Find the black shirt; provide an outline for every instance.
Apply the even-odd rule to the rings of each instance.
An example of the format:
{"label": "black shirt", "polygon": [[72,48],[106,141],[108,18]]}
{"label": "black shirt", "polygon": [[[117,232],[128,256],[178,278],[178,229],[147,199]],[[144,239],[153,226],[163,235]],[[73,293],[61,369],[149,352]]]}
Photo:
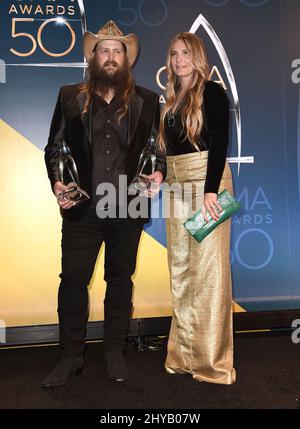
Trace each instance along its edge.
{"label": "black shirt", "polygon": [[[204,121],[201,133],[197,142],[200,151],[208,150],[208,161],[206,178],[204,192],[218,193],[218,191],[225,164],[228,146],[229,122],[229,101],[225,92],[220,85],[212,81],[207,81],[205,85],[202,108]],[[167,155],[177,155],[195,152],[198,152],[191,142],[186,137],[186,131],[181,122],[180,108],[175,115],[175,121],[169,120],[167,115],[165,119],[164,126],[166,141]]]}
{"label": "black shirt", "polygon": [[113,184],[116,187],[118,199],[118,193],[119,175],[125,174],[126,150],[127,133],[128,129],[127,116],[123,117],[119,123],[116,117],[116,113],[122,104],[120,98],[114,97],[109,104],[99,96],[95,95],[93,99],[92,115],[93,149],[92,191],[93,192],[92,205],[96,207],[97,201],[102,197],[96,195],[97,185],[105,182]]}

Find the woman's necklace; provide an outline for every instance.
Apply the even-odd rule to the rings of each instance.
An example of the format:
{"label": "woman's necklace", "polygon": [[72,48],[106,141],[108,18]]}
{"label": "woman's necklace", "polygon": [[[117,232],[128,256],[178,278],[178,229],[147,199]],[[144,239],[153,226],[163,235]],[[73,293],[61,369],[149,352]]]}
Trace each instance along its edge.
{"label": "woman's necklace", "polygon": [[181,100],[181,101],[173,112],[169,111],[167,114],[167,124],[169,128],[171,128],[175,126],[176,122],[176,116],[178,112],[181,108],[184,101],[184,99]]}

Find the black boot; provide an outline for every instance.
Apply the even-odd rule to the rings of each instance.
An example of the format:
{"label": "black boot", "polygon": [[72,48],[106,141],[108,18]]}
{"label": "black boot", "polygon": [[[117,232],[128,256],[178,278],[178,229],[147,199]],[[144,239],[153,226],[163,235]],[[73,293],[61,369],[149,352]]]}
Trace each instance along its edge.
{"label": "black boot", "polygon": [[72,375],[80,375],[83,369],[84,361],[82,356],[70,357],[71,356],[66,356],[60,359],[58,364],[50,374],[44,380],[41,385],[42,388],[47,388],[59,386],[66,384],[70,379]]}
{"label": "black boot", "polygon": [[113,352],[105,352],[104,356],[106,363],[107,373],[108,379],[115,381],[125,381],[129,376],[127,367],[125,361],[124,362],[123,352],[115,351],[111,351]]}

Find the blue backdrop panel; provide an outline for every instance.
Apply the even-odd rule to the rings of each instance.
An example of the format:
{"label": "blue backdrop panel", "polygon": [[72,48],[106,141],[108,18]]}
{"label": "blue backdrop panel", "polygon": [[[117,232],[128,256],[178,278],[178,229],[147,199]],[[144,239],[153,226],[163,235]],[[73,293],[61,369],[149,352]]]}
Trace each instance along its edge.
{"label": "blue backdrop panel", "polygon": [[[1,102],[0,117],[41,149],[45,147],[51,118],[59,87],[66,84],[81,81],[84,74],[84,58],[82,52],[82,34],[86,28],[95,33],[109,19],[113,19],[127,33],[133,32],[139,35],[141,50],[134,72],[137,83],[164,95],[156,80],[156,73],[164,65],[169,41],[178,32],[189,31],[200,14],[207,25],[199,27],[196,32],[206,43],[211,67],[216,66],[225,84],[233,107],[230,151],[228,155],[234,177],[235,193],[244,208],[233,219],[231,255],[233,276],[234,298],[247,310],[260,310],[299,308],[300,296],[298,256],[300,252],[299,244],[300,122],[300,95],[299,91],[300,73],[299,30],[300,2],[296,0],[120,0],[53,1],[0,1],[1,26],[0,79]],[[144,229],[165,247],[165,228],[163,219],[154,219]],[[241,139],[238,133],[234,88],[232,78],[235,83],[241,123]],[[222,44],[229,63],[225,65],[219,50]],[[26,32],[27,36],[12,37],[14,24],[16,33]],[[47,21],[58,17],[64,18],[67,22]],[[161,83],[165,83],[165,74],[160,74]],[[27,56],[16,55],[11,49],[24,54]],[[212,37],[211,29],[217,38]]]}

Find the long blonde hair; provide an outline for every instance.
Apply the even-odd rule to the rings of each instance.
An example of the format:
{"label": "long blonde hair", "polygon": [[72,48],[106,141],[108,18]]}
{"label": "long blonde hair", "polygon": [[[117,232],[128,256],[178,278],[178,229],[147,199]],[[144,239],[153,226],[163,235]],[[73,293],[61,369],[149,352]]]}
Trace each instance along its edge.
{"label": "long blonde hair", "polygon": [[189,90],[185,93],[185,103],[181,110],[181,119],[183,127],[186,129],[186,136],[196,149],[197,147],[197,140],[201,132],[203,124],[203,116],[201,107],[203,102],[203,95],[205,83],[209,75],[209,69],[206,51],[203,42],[197,36],[192,33],[186,32],[182,32],[175,36],[171,42],[167,57],[167,66],[168,80],[166,94],[166,102],[162,112],[160,121],[159,144],[162,150],[165,150],[164,128],[164,124],[166,116],[172,109],[176,101],[178,91],[180,88],[180,80],[173,71],[171,65],[171,53],[174,43],[178,40],[182,40],[185,44],[190,54],[191,62],[194,69],[194,73]]}

